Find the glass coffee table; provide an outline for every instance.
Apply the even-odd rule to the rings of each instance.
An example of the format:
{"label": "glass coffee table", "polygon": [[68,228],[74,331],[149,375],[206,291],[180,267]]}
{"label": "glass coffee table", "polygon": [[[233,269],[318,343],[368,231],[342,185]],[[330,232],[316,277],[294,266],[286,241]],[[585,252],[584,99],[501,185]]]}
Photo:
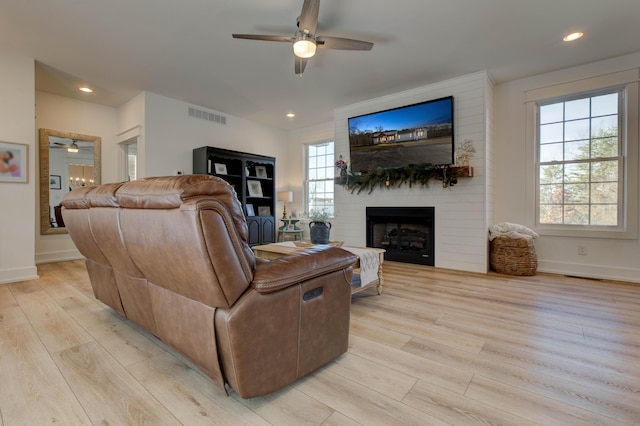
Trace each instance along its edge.
{"label": "glass coffee table", "polygon": [[[356,255],[358,259],[354,266],[354,272],[352,280],[352,294],[371,288],[375,287],[379,295],[382,294],[383,277],[382,268],[385,250],[377,248],[357,247],[341,245],[339,247]],[[288,241],[290,242],[285,242],[254,246],[252,248],[256,256],[268,260],[274,260],[284,255],[299,251],[303,251],[315,245],[307,242]]]}

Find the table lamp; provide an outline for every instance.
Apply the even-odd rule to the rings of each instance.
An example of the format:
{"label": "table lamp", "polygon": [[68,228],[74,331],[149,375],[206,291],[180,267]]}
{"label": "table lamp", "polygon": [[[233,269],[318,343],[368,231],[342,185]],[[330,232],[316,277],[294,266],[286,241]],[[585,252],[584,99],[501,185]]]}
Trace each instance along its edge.
{"label": "table lamp", "polygon": [[280,191],[277,193],[277,197],[278,201],[282,201],[283,203],[283,214],[282,219],[287,219],[286,204],[286,203],[294,201],[293,200],[293,192],[291,191]]}

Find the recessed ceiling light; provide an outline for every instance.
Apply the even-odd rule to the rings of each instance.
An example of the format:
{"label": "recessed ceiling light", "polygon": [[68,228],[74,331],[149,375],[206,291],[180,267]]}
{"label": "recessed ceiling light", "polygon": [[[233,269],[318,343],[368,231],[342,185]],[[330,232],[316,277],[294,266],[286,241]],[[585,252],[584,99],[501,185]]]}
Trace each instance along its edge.
{"label": "recessed ceiling light", "polygon": [[287,113],[286,116],[288,118],[294,118],[296,115],[293,113]]}
{"label": "recessed ceiling light", "polygon": [[79,90],[86,93],[92,93],[93,91],[92,89],[86,86],[81,86],[83,87],[79,87]]}
{"label": "recessed ceiling light", "polygon": [[574,32],[567,35],[562,40],[568,42],[577,40],[583,37],[584,34],[581,32]]}

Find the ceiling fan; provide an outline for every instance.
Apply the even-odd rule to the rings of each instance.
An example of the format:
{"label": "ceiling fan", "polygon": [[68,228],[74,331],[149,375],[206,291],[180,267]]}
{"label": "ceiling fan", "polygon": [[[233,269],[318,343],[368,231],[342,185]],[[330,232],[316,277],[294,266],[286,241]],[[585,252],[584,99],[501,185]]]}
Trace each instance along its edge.
{"label": "ceiling fan", "polygon": [[344,38],[316,35],[316,31],[318,22],[319,6],[320,0],[304,0],[302,11],[297,23],[298,29],[293,37],[288,36],[266,35],[232,34],[233,38],[244,39],[293,43],[292,44],[295,57],[295,74],[300,75],[304,72],[308,59],[315,55],[317,47],[321,48],[343,50],[356,50],[367,51],[372,49],[373,43],[357,40]]}
{"label": "ceiling fan", "polygon": [[54,144],[59,146],[62,148],[67,148],[67,151],[71,153],[76,153],[78,152],[80,148],[77,144],[78,140],[72,139],[72,143],[68,144],[63,143],[59,142],[54,142]]}

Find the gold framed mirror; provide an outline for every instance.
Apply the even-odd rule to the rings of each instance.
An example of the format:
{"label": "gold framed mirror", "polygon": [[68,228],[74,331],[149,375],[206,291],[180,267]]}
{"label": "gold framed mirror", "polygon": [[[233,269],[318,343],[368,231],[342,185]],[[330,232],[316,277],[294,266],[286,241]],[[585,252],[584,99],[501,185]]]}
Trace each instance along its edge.
{"label": "gold framed mirror", "polygon": [[39,132],[40,208],[40,225],[41,235],[61,234],[68,233],[61,217],[59,205],[65,194],[76,187],[81,186],[99,185],[101,181],[101,137],[41,128]]}

